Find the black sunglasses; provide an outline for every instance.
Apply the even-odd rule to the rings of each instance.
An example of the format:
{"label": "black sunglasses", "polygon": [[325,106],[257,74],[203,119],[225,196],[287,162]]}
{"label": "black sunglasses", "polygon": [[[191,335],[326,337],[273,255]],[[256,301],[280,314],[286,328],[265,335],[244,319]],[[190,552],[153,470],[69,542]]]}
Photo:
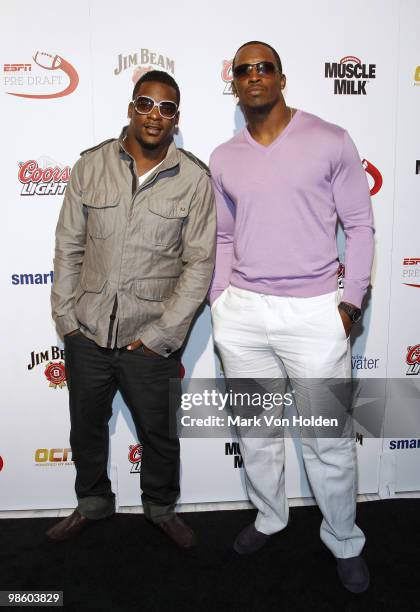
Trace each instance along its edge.
{"label": "black sunglasses", "polygon": [[255,67],[257,72],[260,76],[273,76],[278,69],[273,62],[269,61],[261,61],[256,63],[246,63],[238,65],[233,68],[233,75],[235,78],[242,79],[248,77],[251,73],[253,68]]}

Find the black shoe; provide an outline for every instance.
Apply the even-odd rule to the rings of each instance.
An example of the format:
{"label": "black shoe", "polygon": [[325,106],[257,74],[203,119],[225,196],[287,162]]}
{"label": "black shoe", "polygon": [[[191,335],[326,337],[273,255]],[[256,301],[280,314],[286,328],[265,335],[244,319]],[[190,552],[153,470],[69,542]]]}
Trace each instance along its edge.
{"label": "black shoe", "polygon": [[233,547],[236,552],[240,554],[249,554],[257,551],[263,547],[267,543],[271,536],[260,532],[256,529],[254,523],[252,523],[242,530],[235,540]]}
{"label": "black shoe", "polygon": [[337,558],[337,570],[341,582],[346,589],[353,593],[361,593],[367,590],[369,586],[370,577],[368,568],[363,558],[359,555],[354,557],[346,558]]}
{"label": "black shoe", "polygon": [[72,514],[52,526],[46,533],[48,540],[55,542],[61,542],[75,537],[89,525],[93,522],[83,516],[76,509]]}
{"label": "black shoe", "polygon": [[170,519],[157,524],[160,529],[180,548],[185,550],[194,548],[196,545],[196,537],[193,531],[183,520],[179,515],[174,514]]}

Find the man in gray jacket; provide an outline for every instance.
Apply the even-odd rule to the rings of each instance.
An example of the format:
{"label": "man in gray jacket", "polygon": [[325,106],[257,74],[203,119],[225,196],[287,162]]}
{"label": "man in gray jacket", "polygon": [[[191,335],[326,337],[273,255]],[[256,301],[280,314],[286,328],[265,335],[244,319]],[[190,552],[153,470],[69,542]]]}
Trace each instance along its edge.
{"label": "man in gray jacket", "polygon": [[174,407],[179,402],[180,386],[169,385],[169,379],[178,377],[180,351],[193,317],[206,295],[213,272],[215,243],[215,218],[214,201],[208,169],[191,154],[176,148],[172,137],[179,120],[179,87],[170,75],[160,71],[149,71],[137,81],[128,110],[129,124],[118,139],[111,139],[82,153],[73,170],[57,225],[52,309],[58,332],[64,338],[70,402],[71,429],[70,438],[76,469],[77,508],[70,516],[53,526],[47,533],[50,540],[61,541],[74,536],[94,520],[109,516],[115,512],[115,501],[107,471],[109,437],[108,424],[116,391],[120,390],[131,412],[143,450],[141,480],[143,505],[146,516],[182,548],[189,548],[195,544],[194,532],[173,512],[179,492],[179,440],[170,429]]}

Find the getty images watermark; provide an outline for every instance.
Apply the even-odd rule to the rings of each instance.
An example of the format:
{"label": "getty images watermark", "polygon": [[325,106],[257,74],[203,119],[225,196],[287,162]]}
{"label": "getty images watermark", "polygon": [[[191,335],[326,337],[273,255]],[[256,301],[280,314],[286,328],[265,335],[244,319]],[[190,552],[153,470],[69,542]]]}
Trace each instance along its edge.
{"label": "getty images watermark", "polygon": [[175,379],[171,381],[170,405],[171,421],[171,432],[181,437],[194,438],[223,438],[238,434],[242,436],[259,437],[295,436],[336,438],[341,437],[354,437],[355,431],[366,437],[384,438],[389,437],[409,438],[420,437],[420,375],[418,380],[413,378],[387,379],[380,378],[360,379],[264,379]]}
{"label": "getty images watermark", "polygon": [[[228,408],[235,409],[242,409],[251,407],[258,410],[270,411],[275,408],[293,406],[293,392],[288,392],[284,394],[267,392],[263,393],[235,392],[231,390],[227,392],[220,392],[215,389],[209,390],[205,388],[202,392],[188,393],[183,393],[181,397],[181,410],[188,411],[194,408],[214,408],[220,412]],[[267,414],[247,416],[229,414],[225,415],[209,415],[205,417],[199,417],[183,414],[180,418],[181,426],[186,427],[222,427],[226,426],[253,427],[260,427],[264,424],[268,427],[325,426],[338,426],[338,419],[312,415],[306,418],[301,415],[293,415],[292,419],[285,417],[280,417],[273,414]]]}

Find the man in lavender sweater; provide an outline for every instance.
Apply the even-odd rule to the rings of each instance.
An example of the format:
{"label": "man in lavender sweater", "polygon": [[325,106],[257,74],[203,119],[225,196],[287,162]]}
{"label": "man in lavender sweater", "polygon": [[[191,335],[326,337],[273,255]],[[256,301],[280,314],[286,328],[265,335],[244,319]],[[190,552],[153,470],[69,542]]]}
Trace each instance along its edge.
{"label": "man in lavender sweater", "polygon": [[[286,82],[278,52],[265,43],[253,41],[241,46],[235,56],[233,66],[233,88],[248,123],[245,128],[213,152],[210,165],[216,197],[218,222],[216,267],[210,295],[215,339],[227,378],[267,379],[281,381],[289,377],[296,392],[295,401],[298,414],[313,415],[314,389],[303,381],[351,377],[349,336],[352,325],[360,319],[362,299],[369,284],[373,253],[373,221],[368,183],[355,146],[346,131],[315,116],[287,106],[282,93]],[[336,558],[338,574],[343,585],[354,593],[368,589],[369,573],[361,554],[365,541],[363,533],[355,523],[357,482],[355,440],[349,433],[340,437],[302,437],[302,452],[309,480],[323,517],[320,533],[322,540]],[[249,497],[258,510],[256,521],[238,535],[233,548],[240,554],[255,552],[269,540],[270,536],[286,527],[289,517],[284,485],[284,440],[277,435],[262,437],[239,436]],[[337,218],[342,222],[345,235],[345,292],[337,287],[338,255],[336,241]],[[322,405],[322,414],[328,416],[329,405]]]}

